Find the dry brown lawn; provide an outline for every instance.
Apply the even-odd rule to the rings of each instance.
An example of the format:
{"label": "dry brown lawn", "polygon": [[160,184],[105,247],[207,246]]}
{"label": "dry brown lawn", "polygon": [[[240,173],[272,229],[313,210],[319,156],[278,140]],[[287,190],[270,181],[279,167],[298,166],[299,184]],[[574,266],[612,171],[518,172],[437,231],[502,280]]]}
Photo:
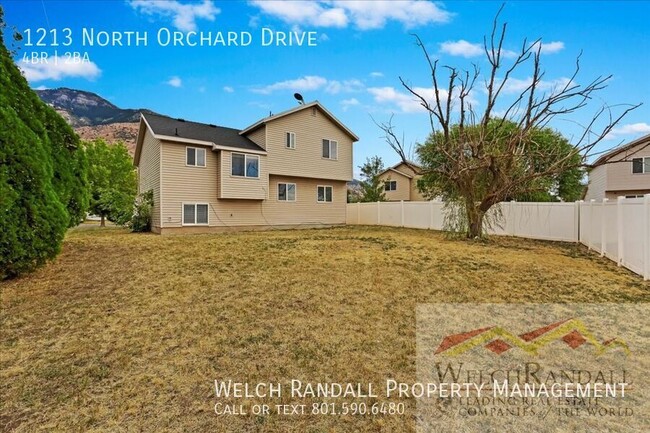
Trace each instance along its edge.
{"label": "dry brown lawn", "polygon": [[119,432],[330,432],[341,431],[400,432],[413,430],[413,402],[409,402],[404,416],[215,416],[214,379],[285,382],[293,378],[309,381],[382,382],[389,377],[402,381],[415,381],[415,308],[418,303],[528,302],[650,302],[650,285],[637,276],[575,245],[499,237],[486,242],[452,241],[437,232],[370,227],[347,227],[332,229],[235,233],[170,237],[131,234],[119,229],[91,229],[70,231],[59,259],[29,276],[0,284],[2,307],[0,349],[0,425],[4,431]]}

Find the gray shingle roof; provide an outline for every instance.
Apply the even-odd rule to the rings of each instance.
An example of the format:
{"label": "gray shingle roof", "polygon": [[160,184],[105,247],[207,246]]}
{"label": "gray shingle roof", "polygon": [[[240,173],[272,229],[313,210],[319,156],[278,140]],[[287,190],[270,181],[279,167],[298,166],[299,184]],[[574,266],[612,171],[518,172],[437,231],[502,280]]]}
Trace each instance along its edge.
{"label": "gray shingle roof", "polygon": [[146,121],[156,135],[162,135],[211,142],[217,145],[246,150],[265,151],[262,148],[246,137],[239,134],[240,130],[236,129],[172,118],[165,116],[150,114],[142,114]]}

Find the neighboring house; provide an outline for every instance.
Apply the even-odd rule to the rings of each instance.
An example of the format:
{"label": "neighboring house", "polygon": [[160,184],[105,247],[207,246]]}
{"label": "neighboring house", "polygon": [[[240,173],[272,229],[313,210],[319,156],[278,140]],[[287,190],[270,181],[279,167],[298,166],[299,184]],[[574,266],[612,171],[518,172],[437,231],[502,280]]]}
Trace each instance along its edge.
{"label": "neighboring house", "polygon": [[[426,200],[422,194],[417,190],[417,181],[421,176],[416,173],[416,171],[404,162],[401,162],[381,172],[378,176],[380,180],[384,181],[384,189],[385,195],[388,201],[421,201]],[[413,167],[418,169],[420,168],[416,163],[408,162]]]}
{"label": "neighboring house", "polygon": [[602,155],[595,161],[589,174],[588,188],[585,196],[585,200],[615,199],[620,196],[624,196],[628,198],[640,197],[650,193],[650,134],[616,148]]}
{"label": "neighboring house", "polygon": [[263,119],[242,130],[199,123],[145,113],[141,118],[134,160],[138,170],[140,193],[153,189],[154,201],[152,231],[159,233],[198,232],[218,231],[229,228],[302,227],[344,224],[346,218],[347,182],[353,178],[352,146],[358,137],[316,101]]}

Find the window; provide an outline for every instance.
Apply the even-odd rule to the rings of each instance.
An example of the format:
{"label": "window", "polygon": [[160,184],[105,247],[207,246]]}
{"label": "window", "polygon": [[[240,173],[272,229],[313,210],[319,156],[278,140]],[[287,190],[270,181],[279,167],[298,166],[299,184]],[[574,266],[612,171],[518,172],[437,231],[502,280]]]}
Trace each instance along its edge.
{"label": "window", "polygon": [[293,149],[295,149],[296,145],[296,137],[295,133],[291,132],[287,132],[286,135],[286,148]]}
{"label": "window", "polygon": [[332,202],[333,200],[333,190],[332,186],[318,186],[317,189],[317,200],[319,203]]}
{"label": "window", "polygon": [[233,153],[232,156],[232,163],[231,174],[234,176],[257,178],[259,177],[259,156],[245,154]]}
{"label": "window", "polygon": [[201,148],[186,147],[186,166],[206,167],[206,149]]}
{"label": "window", "polygon": [[183,204],[183,218],[182,225],[208,225],[208,204]]}
{"label": "window", "polygon": [[632,158],[632,173],[637,174],[650,173],[650,157],[646,157],[642,158]]}
{"label": "window", "polygon": [[322,141],[322,157],[327,159],[338,160],[338,145],[337,141],[324,139]]}
{"label": "window", "polygon": [[296,183],[278,183],[278,201],[290,201],[292,202],[296,200]]}
{"label": "window", "polygon": [[640,198],[644,198],[644,196],[642,195],[626,195],[625,198],[628,199]]}
{"label": "window", "polygon": [[393,181],[385,181],[384,185],[385,189],[385,191],[395,191],[397,187],[397,181],[391,180]]}

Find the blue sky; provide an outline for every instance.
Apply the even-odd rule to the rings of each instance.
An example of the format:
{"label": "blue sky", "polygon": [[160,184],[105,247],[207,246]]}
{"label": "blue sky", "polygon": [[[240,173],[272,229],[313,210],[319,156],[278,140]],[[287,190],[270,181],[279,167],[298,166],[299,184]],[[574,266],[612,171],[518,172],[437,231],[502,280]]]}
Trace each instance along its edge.
{"label": "blue sky", "polygon": [[[242,128],[265,116],[294,106],[293,92],[301,92],[307,101],[318,99],[362,139],[355,146],[355,168],[371,155],[380,155],[389,166],[398,160],[371,119],[384,121],[394,114],[393,122],[408,145],[424,140],[430,131],[428,118],[400,85],[400,76],[415,87],[430,88],[429,70],[410,33],[417,33],[440,63],[467,69],[474,61],[487,72],[478,44],[489,31],[500,2],[336,2],[132,1],[3,1],[5,21],[22,32],[30,28],[35,43],[38,28],[56,29],[61,43],[65,27],[72,30],[72,46],[52,48],[50,36],[45,47],[20,45],[15,58],[34,88],[70,87],[95,92],[123,108],[147,108],[171,116]],[[504,48],[517,51],[526,37],[530,42],[541,37],[543,45],[542,65],[549,90],[572,74],[576,56],[583,51],[577,83],[585,83],[601,75],[614,75],[607,88],[586,108],[551,125],[569,137],[579,132],[576,123],[585,123],[602,104],[645,103],[627,116],[597,151],[650,132],[650,32],[646,23],[650,12],[649,2],[537,2],[508,2],[501,16],[509,25]],[[185,32],[250,32],[254,38],[249,46],[161,47],[155,40],[160,28]],[[148,33],[148,46],[82,46],[82,28],[108,31]],[[317,46],[261,46],[260,35],[263,28],[285,32],[315,32]],[[26,53],[46,51],[52,57],[55,49],[61,57],[66,50],[87,53],[91,63],[75,64],[53,63],[27,64],[21,60]],[[531,67],[527,65],[513,75],[512,92],[530,77]],[[475,94],[476,110],[484,108],[480,79]]]}

